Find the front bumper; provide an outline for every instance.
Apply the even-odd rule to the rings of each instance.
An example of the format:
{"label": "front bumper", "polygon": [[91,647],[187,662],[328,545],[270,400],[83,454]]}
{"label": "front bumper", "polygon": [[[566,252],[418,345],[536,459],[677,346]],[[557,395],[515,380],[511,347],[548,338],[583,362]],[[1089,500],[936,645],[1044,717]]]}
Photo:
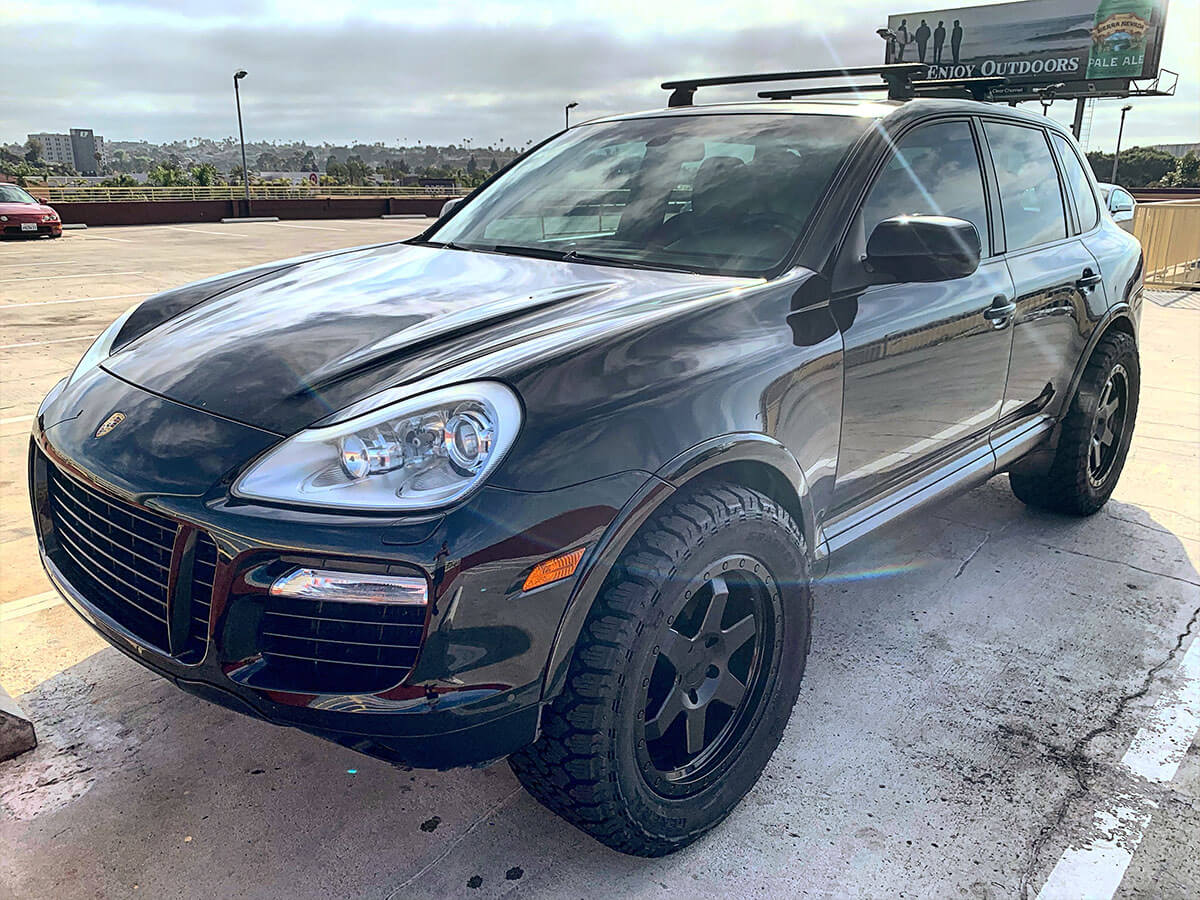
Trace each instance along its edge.
{"label": "front bumper", "polygon": [[[574,582],[571,578],[523,593],[524,578],[538,562],[579,546],[592,547],[647,476],[635,471],[556,491],[524,493],[485,487],[461,505],[443,514],[402,519],[314,513],[248,503],[229,496],[228,487],[237,469],[279,438],[160,398],[96,370],[71,389],[70,404],[57,397],[39,412],[31,442],[29,479],[42,559],[48,574],[71,606],[115,647],[185,690],[249,715],[298,728],[368,754],[420,767],[447,768],[497,759],[535,740],[545,667]],[[395,663],[394,653],[408,653],[398,668],[327,660],[352,642],[325,639],[331,628],[362,627],[334,620],[340,614],[298,603],[281,610],[267,591],[273,579],[290,567],[303,565],[421,575],[430,583],[430,604],[416,620],[370,622],[381,645],[402,632],[416,649],[381,648],[377,659]],[[153,567],[143,544],[133,544],[138,555],[108,559],[106,536],[144,527],[121,515],[137,515],[176,528],[173,539],[165,529],[159,565],[165,624],[157,635],[113,606],[132,588],[154,594],[155,584],[127,567]],[[283,649],[306,659],[281,661],[267,649],[281,620],[306,629]],[[200,540],[216,545],[213,570],[197,576]],[[127,418],[110,434],[96,438],[98,427],[118,408]],[[64,507],[63,486],[91,505]]]}
{"label": "front bumper", "polygon": [[22,230],[22,222],[13,220],[11,216],[7,222],[0,222],[0,235],[7,237],[35,237],[48,235],[53,236],[62,234],[62,221],[48,222],[42,222],[38,220],[29,220],[37,226],[37,230]]}

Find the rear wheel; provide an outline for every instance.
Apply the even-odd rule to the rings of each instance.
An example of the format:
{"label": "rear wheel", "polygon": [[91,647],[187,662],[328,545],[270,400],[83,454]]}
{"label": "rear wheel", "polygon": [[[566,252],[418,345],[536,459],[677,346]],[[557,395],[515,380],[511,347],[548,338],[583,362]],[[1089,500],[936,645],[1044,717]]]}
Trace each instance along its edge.
{"label": "rear wheel", "polygon": [[1077,392],[1063,422],[1059,444],[1050,467],[1044,472],[1028,473],[1019,467],[1010,473],[1010,482],[1015,496],[1029,505],[1074,515],[1091,515],[1103,506],[1115,488],[1128,453],[1137,412],[1140,384],[1140,366],[1135,341],[1127,333],[1114,331],[1102,338],[1088,361]]}
{"label": "rear wheel", "polygon": [[565,819],[618,851],[658,857],[687,845],[720,822],[754,784],[780,740],[797,695],[810,640],[811,599],[803,539],[791,515],[767,496],[734,484],[714,484],[673,499],[642,528],[594,605],[576,647],[564,691],[544,711],[540,741],[509,758],[514,772],[534,797]]}

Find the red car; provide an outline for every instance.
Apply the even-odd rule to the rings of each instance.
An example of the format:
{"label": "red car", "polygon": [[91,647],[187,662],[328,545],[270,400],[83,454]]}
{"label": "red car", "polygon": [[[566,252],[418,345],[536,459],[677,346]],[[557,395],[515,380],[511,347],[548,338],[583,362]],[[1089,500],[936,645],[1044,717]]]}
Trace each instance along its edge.
{"label": "red car", "polygon": [[13,236],[34,236],[47,235],[52,238],[62,237],[62,223],[58,214],[50,207],[40,202],[24,190],[14,184],[0,183],[0,234],[6,237]]}

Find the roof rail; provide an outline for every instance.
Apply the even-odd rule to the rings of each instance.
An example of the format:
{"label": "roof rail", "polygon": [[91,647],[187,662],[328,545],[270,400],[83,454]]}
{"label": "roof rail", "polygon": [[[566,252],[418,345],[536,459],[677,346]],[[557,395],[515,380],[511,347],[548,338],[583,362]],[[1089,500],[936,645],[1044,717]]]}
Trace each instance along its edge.
{"label": "roof rail", "polygon": [[927,70],[927,66],[920,63],[903,63],[872,66],[739,75],[677,80],[662,83],[661,88],[673,91],[668,101],[668,107],[692,106],[696,91],[699,87],[819,79],[854,77],[876,74],[881,76],[886,84],[891,99],[906,99],[912,96],[913,77]]}
{"label": "roof rail", "polygon": [[908,99],[916,97],[933,97],[954,98],[966,95],[975,100],[982,101],[987,99],[991,89],[1007,83],[1007,77],[994,76],[956,79],[928,79],[914,80],[909,83],[907,97],[897,97],[891,90],[891,86],[887,84],[853,85],[784,89],[758,92],[758,96],[765,99],[784,100],[805,96],[889,90],[889,99]]}

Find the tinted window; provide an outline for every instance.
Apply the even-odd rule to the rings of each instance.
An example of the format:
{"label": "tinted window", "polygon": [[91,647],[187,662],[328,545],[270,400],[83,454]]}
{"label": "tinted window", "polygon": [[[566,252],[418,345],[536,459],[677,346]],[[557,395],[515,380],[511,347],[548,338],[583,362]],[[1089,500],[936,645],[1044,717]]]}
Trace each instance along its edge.
{"label": "tinted window", "polygon": [[955,121],[924,126],[907,135],[898,142],[894,154],[870,190],[863,208],[863,235],[868,237],[878,222],[896,215],[923,214],[951,216],[972,222],[977,229],[985,255],[989,252],[988,224],[982,176],[971,128],[967,122]]}
{"label": "tinted window", "polygon": [[1043,132],[1039,129],[996,122],[986,122],[984,126],[999,184],[1007,251],[1012,251],[1062,238],[1067,235],[1066,216],[1056,168]]}
{"label": "tinted window", "polygon": [[770,114],[679,116],[594,123],[573,128],[536,150],[488,186],[434,232],[430,239],[464,248],[548,258],[602,257],[604,261],[737,275],[761,275],[786,259],[838,166],[870,123],[852,116]]}
{"label": "tinted window", "polygon": [[1053,139],[1056,144],[1064,166],[1064,173],[1072,193],[1080,229],[1085,232],[1093,228],[1099,220],[1099,211],[1090,182],[1074,149],[1066,138],[1058,134],[1053,134]]}

